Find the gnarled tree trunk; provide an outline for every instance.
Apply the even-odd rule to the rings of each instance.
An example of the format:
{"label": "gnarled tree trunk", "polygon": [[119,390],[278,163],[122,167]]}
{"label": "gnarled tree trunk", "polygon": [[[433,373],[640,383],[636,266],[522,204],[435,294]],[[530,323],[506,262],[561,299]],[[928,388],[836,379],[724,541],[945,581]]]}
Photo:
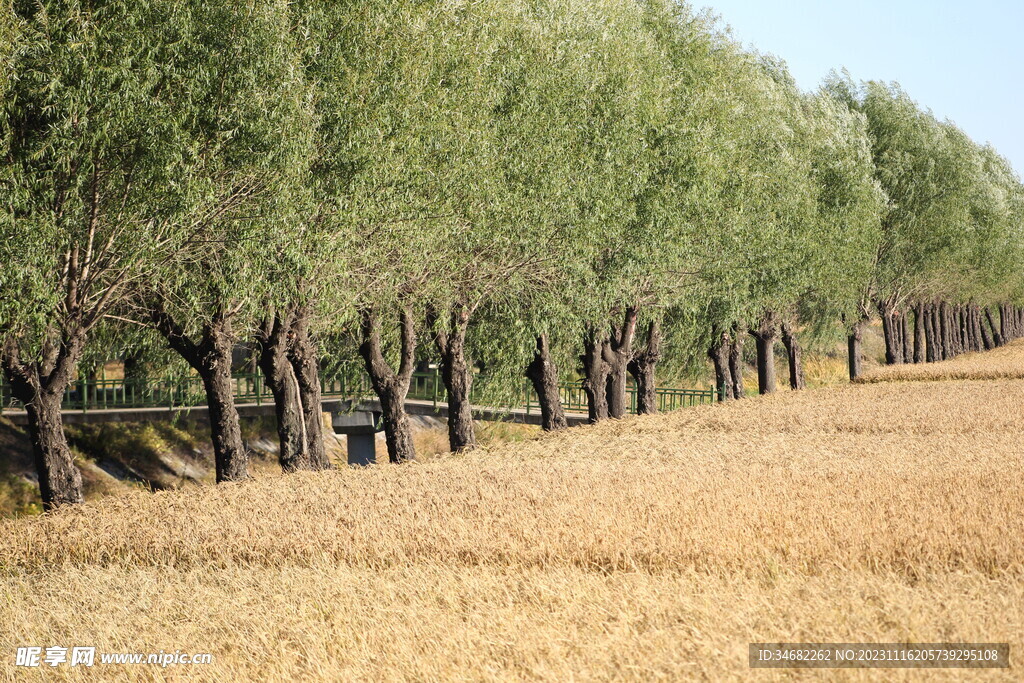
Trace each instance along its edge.
{"label": "gnarled tree trunk", "polygon": [[890,365],[903,364],[903,352],[901,347],[902,339],[902,334],[898,328],[898,322],[894,304],[889,300],[881,300],[876,303],[881,318],[886,352],[886,363]]}
{"label": "gnarled tree trunk", "polygon": [[948,317],[948,306],[943,302],[936,305],[935,310],[935,321],[939,352],[938,356],[938,360],[946,360],[952,357],[952,351],[950,343],[950,339]]}
{"label": "gnarled tree trunk", "polygon": [[310,334],[310,314],[306,308],[300,307],[295,314],[292,329],[291,342],[288,347],[288,357],[297,384],[304,423],[304,432],[307,456],[310,469],[320,471],[332,468],[326,451],[323,432],[323,415],[320,376],[320,364],[316,345]]}
{"label": "gnarled tree trunk", "polygon": [[598,334],[596,330],[591,328],[586,335],[584,341],[584,353],[581,357],[584,372],[583,387],[588,399],[588,417],[590,424],[608,418],[609,414],[607,397],[608,397],[607,385],[611,368],[607,361],[605,348],[609,343],[607,338]]}
{"label": "gnarled tree trunk", "polygon": [[954,308],[954,320],[957,326],[958,333],[955,343],[959,355],[973,350],[974,340],[969,308],[965,306],[959,306]]}
{"label": "gnarled tree trunk", "polygon": [[657,321],[651,321],[648,326],[646,346],[643,351],[635,356],[628,364],[628,368],[634,379],[637,389],[637,413],[641,415],[656,414],[658,410],[656,387],[656,367],[661,357],[661,333]]}
{"label": "gnarled tree trunk", "polygon": [[854,381],[860,378],[863,373],[863,363],[862,342],[863,330],[864,326],[867,322],[867,318],[862,318],[855,323],[850,329],[848,336],[848,367],[850,380]]}
{"label": "gnarled tree trunk", "polygon": [[722,331],[716,326],[712,333],[712,341],[708,351],[708,356],[712,362],[715,369],[717,398],[721,402],[735,398],[735,391],[730,362],[730,353],[733,347],[728,333]]}
{"label": "gnarled tree trunk", "polygon": [[73,370],[79,359],[85,342],[85,332],[75,331],[65,336],[58,342],[45,344],[41,361],[23,361],[16,339],[9,340],[2,350],[2,362],[3,370],[15,398],[24,404],[28,417],[28,427],[44,510],[48,511],[63,505],[83,503],[82,476],[75,465],[63,428],[61,405],[64,392],[71,381]]}
{"label": "gnarled tree trunk", "polygon": [[239,420],[234,401],[234,391],[231,370],[234,341],[229,317],[219,310],[203,328],[198,342],[191,339],[180,325],[161,307],[157,305],[152,312],[153,321],[157,329],[167,340],[172,349],[178,352],[201,377],[205,389],[215,460],[217,483],[248,479],[249,454],[242,439]]}
{"label": "gnarled tree trunk", "polygon": [[536,339],[536,348],[533,360],[527,368],[526,375],[531,381],[538,398],[541,410],[542,428],[546,431],[556,431],[568,428],[564,408],[561,403],[559,388],[559,371],[551,356],[547,334],[541,334]]}
{"label": "gnarled tree trunk", "polygon": [[44,509],[50,510],[62,505],[83,503],[81,474],[76,466],[63,430],[61,407],[63,392],[41,391],[25,403],[28,419],[28,426]]}
{"label": "gnarled tree trunk", "polygon": [[622,325],[612,325],[611,333],[604,347],[605,359],[609,367],[607,386],[608,413],[610,418],[621,419],[628,413],[627,394],[628,365],[633,356],[632,347],[638,315],[638,307],[630,306],[624,311]]}
{"label": "gnarled tree trunk", "polygon": [[416,343],[415,327],[410,310],[404,309],[400,316],[401,341],[399,370],[395,372],[388,364],[383,354],[380,332],[380,323],[372,307],[361,310],[361,333],[362,341],[359,350],[363,358],[374,389],[381,403],[382,419],[390,461],[395,464],[415,460],[415,449],[410,421],[404,407],[413,374]]}
{"label": "gnarled tree trunk", "polygon": [[756,344],[759,391],[761,395],[776,392],[777,386],[774,351],[778,333],[778,324],[773,312],[768,312],[762,317],[756,329],[749,330],[750,335],[755,339]]}
{"label": "gnarled tree trunk", "polygon": [[279,462],[284,472],[311,469],[304,430],[303,414],[297,380],[287,354],[288,339],[294,316],[286,312],[267,317],[257,333],[257,362],[274,397],[279,445]]}
{"label": "gnarled tree trunk", "polygon": [[935,335],[936,361],[940,362],[947,359],[948,350],[946,347],[941,303],[936,302],[933,307],[933,328]]}
{"label": "gnarled tree trunk", "polygon": [[986,306],[984,309],[985,316],[988,326],[991,331],[991,336],[994,347],[998,347],[1003,345],[1003,341],[1000,330],[995,323],[990,307]]}
{"label": "gnarled tree trunk", "polygon": [[995,344],[987,326],[987,322],[983,317],[980,307],[976,307],[974,312],[975,318],[976,334],[979,340],[980,350],[991,350],[995,348]]}
{"label": "gnarled tree trunk", "polygon": [[733,328],[732,341],[729,356],[729,365],[734,393],[734,398],[738,400],[744,398],[745,392],[743,374],[743,345],[745,336],[744,331],[737,326]]}
{"label": "gnarled tree trunk", "polygon": [[442,379],[447,390],[448,404],[448,429],[450,449],[454,452],[470,450],[476,447],[476,437],[470,401],[470,394],[473,378],[470,364],[465,357],[465,343],[470,315],[465,306],[459,306],[452,310],[450,324],[446,328],[435,319],[431,320],[435,328],[435,342],[442,359],[441,368]]}
{"label": "gnarled tree trunk", "polygon": [[788,362],[790,386],[792,390],[801,390],[806,388],[806,379],[802,361],[802,350],[793,328],[790,322],[787,321],[782,323],[781,329],[783,343],[786,349]]}

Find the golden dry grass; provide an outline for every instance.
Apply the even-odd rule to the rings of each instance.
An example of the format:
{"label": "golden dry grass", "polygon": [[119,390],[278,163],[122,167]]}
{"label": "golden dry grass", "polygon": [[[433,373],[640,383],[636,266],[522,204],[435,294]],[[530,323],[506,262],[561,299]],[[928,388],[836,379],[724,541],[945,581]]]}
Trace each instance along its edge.
{"label": "golden dry grass", "polygon": [[[751,672],[746,665],[748,641],[1008,641],[1018,653],[1024,644],[1024,434],[1021,424],[1024,379],[857,385],[792,393],[605,424],[409,466],[384,466],[259,479],[246,484],[117,497],[42,518],[0,522],[0,649],[9,665],[18,644],[94,644],[102,650],[212,652],[213,665],[190,668],[107,667],[102,676],[122,680],[188,675],[207,680],[288,679],[414,680],[569,679],[786,678],[786,672]],[[823,671],[823,679],[962,679],[962,672]],[[83,670],[63,667],[51,673],[71,680]],[[984,678],[1014,679],[1012,670],[989,672]],[[1024,347],[1017,345],[1017,362],[1024,367]]]}
{"label": "golden dry grass", "polygon": [[903,381],[942,381],[966,379],[982,380],[997,379],[1024,379],[1024,363],[1020,360],[1024,352],[1024,339],[1018,339],[1005,346],[985,352],[963,354],[951,360],[933,363],[885,366],[879,366],[866,372],[861,380],[865,383]]}

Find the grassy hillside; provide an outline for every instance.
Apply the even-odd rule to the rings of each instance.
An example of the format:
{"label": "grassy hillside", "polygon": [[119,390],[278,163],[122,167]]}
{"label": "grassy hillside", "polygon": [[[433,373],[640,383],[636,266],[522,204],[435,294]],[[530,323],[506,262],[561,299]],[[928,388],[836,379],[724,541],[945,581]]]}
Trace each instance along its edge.
{"label": "grassy hillside", "polygon": [[[106,666],[103,677],[190,675],[206,680],[289,678],[413,679],[747,677],[746,646],[750,641],[1006,641],[1024,647],[1024,428],[1021,424],[1022,378],[864,384],[781,395],[605,424],[402,467],[387,466],[284,477],[267,475],[247,484],[118,496],[42,518],[0,522],[0,642],[8,668],[16,646],[92,644],[107,652],[210,652],[213,665],[171,668]],[[1017,344],[1004,355],[1024,370],[1024,346]],[[848,671],[840,678],[877,678],[879,673]],[[49,673],[69,677],[83,670],[60,667]],[[956,672],[930,675],[956,681]]]}

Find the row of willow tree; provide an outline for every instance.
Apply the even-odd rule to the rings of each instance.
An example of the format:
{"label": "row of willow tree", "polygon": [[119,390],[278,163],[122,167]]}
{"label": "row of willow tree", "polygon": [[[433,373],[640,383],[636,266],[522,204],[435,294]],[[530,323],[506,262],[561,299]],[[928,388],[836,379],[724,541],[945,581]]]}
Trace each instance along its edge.
{"label": "row of willow tree", "polygon": [[1019,334],[1024,293],[1024,190],[1006,159],[915,104],[897,85],[832,76],[814,93],[800,91],[781,61],[741,48],[714,18],[670,0],[1,0],[0,5],[0,344],[4,378],[27,412],[46,507],[81,501],[81,481],[62,429],[60,399],[89,363],[119,356],[135,369],[170,349],[187,372],[200,375],[207,395],[219,482],[245,478],[248,460],[232,398],[232,349],[248,342],[276,400],[282,464],[289,470],[327,468],[320,416],[320,377],[329,359],[360,358],[380,399],[390,459],[398,462],[415,457],[404,401],[417,361],[439,359],[449,399],[451,448],[475,445],[469,398],[474,379],[495,402],[532,380],[548,430],[567,425],[558,398],[559,376],[582,377],[593,420],[624,415],[630,374],[643,412],[655,411],[655,378],[677,378],[712,359],[723,395],[742,397],[742,343],[755,340],[761,392],[775,390],[774,350],[781,339],[788,352],[793,387],[802,387],[801,345],[849,337],[851,376],[859,373],[861,329],[872,316],[882,315],[890,362],[944,359],[962,349],[994,345]]}

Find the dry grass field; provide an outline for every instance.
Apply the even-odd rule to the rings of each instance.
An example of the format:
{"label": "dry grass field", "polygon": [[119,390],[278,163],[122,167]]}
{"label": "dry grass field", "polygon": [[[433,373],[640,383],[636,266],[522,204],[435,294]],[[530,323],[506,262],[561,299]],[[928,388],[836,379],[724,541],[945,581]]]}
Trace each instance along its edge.
{"label": "dry grass field", "polygon": [[887,366],[878,366],[867,371],[861,381],[866,382],[917,381],[937,381],[967,379],[983,380],[988,379],[1024,379],[1024,363],[1020,360],[1024,352],[1024,339],[1018,339],[1005,346],[986,352],[964,354],[952,360],[936,363]]}
{"label": "dry grass field", "polygon": [[[1008,379],[875,383],[778,395],[604,424],[401,467],[387,466],[258,479],[245,484],[113,497],[44,518],[0,521],[0,674],[11,675],[17,645],[93,645],[105,652],[210,652],[211,665],[56,667],[47,678],[125,680],[403,680],[784,679],[791,673],[747,669],[748,641],[1009,641],[1017,658],[1024,645],[1024,360],[1021,344],[988,355],[951,362],[1018,368]],[[963,680],[964,671],[824,670],[813,677],[829,680]],[[972,678],[1014,680],[1019,669],[973,673]]]}

